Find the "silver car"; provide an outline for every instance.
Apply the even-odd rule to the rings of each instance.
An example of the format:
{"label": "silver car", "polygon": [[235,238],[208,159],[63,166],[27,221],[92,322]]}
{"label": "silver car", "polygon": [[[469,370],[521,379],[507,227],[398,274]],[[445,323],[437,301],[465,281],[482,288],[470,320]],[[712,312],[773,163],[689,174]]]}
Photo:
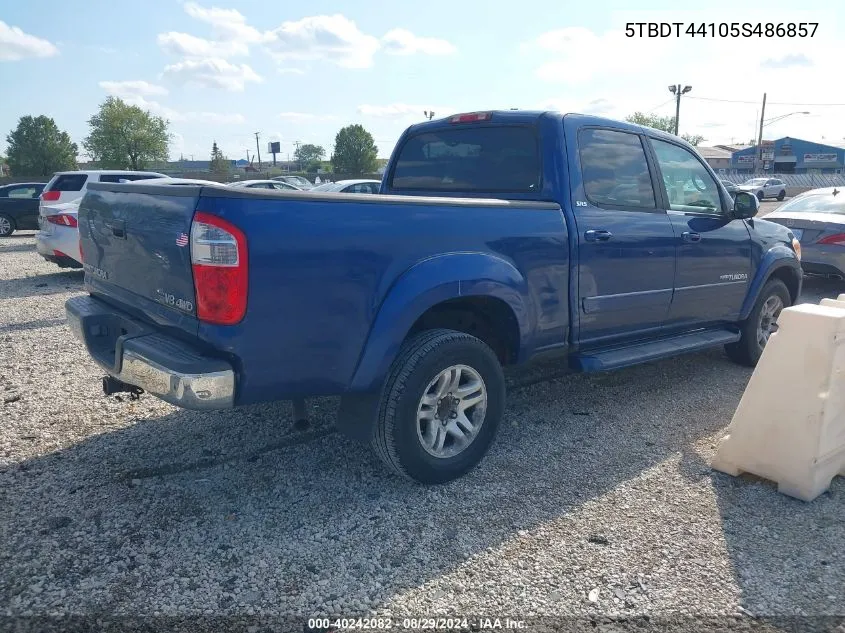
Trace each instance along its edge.
{"label": "silver car", "polygon": [[764,219],[789,227],[801,244],[802,258],[802,268],[806,274],[845,279],[845,188],[828,187],[808,191],[794,198],[770,214],[766,215]]}

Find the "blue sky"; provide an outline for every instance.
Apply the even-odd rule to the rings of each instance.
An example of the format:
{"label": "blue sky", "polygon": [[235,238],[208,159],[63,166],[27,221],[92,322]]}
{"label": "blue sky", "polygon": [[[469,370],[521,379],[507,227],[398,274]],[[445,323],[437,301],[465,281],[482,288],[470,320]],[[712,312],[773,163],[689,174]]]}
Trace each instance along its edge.
{"label": "blue sky", "polygon": [[[48,114],[81,146],[89,117],[110,93],[169,118],[174,136],[171,155],[206,159],[215,139],[229,157],[242,158],[255,150],[254,132],[260,131],[263,159],[267,141],[279,139],[285,156],[296,141],[322,144],[329,153],[336,131],[347,123],[361,123],[374,134],[381,156],[387,157],[402,130],[432,108],[438,116],[460,111],[515,107],[587,112],[620,118],[638,109],[671,116],[675,109],[667,85],[682,82],[694,86],[681,105],[681,132],[703,134],[707,144],[747,141],[754,134],[763,92],[769,93],[766,119],[805,110],[766,127],[766,137],[790,136],[845,144],[845,45],[840,37],[845,10],[834,4],[801,11],[794,2],[772,1],[753,3],[710,1],[700,10],[679,9],[677,1],[651,2],[648,9],[630,10],[631,2],[604,0],[574,3],[561,0],[392,2],[368,0],[299,3],[250,0],[155,1],[144,6],[120,0],[75,2],[29,0],[0,7],[0,151],[5,150],[5,136],[23,114]],[[815,38],[625,38],[626,22],[762,22],[819,22]]]}

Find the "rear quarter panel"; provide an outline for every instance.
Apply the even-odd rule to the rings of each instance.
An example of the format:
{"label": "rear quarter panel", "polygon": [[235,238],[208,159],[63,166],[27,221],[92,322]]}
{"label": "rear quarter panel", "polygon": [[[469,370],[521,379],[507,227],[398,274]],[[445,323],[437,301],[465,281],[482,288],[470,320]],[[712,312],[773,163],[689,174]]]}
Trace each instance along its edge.
{"label": "rear quarter panel", "polygon": [[[247,234],[250,272],[248,308],[245,318],[239,326],[225,327],[200,324],[198,334],[208,344],[229,354],[239,369],[239,405],[302,395],[326,395],[373,387],[367,380],[353,386],[352,380],[366,347],[374,344],[387,356],[394,353],[411,323],[433,302],[461,296],[461,292],[490,293],[493,287],[516,294],[524,307],[523,344],[530,348],[564,338],[568,322],[567,295],[568,256],[567,237],[561,211],[554,204],[532,209],[482,206],[480,201],[463,201],[463,207],[446,199],[420,205],[398,197],[361,194],[334,194],[323,200],[309,194],[274,192],[216,194],[210,192],[199,201],[198,209],[218,215],[240,227]],[[493,280],[498,273],[465,263],[474,257],[500,262],[511,276]],[[453,258],[443,270],[414,277],[413,269],[439,258]],[[391,293],[401,298],[388,306],[395,311],[378,329],[373,326]]]}

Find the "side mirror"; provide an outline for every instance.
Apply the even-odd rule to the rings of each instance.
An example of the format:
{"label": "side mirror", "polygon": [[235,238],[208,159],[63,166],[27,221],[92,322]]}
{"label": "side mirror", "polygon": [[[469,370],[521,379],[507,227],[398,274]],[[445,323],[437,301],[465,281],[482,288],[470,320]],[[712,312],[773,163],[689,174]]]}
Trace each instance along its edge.
{"label": "side mirror", "polygon": [[759,209],[759,201],[755,195],[747,192],[740,191],[735,193],[733,211],[733,215],[735,219],[746,219],[755,217]]}

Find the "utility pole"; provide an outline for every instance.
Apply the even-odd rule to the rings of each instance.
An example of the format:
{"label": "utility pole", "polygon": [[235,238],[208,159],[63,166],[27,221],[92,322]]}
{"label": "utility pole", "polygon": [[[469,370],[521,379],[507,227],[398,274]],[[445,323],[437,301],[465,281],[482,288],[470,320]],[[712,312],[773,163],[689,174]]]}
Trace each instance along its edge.
{"label": "utility pole", "polygon": [[301,156],[299,153],[299,149],[301,144],[302,143],[298,140],[294,142],[295,148],[296,146],[295,158],[297,158],[298,170],[299,171],[301,171]]}
{"label": "utility pole", "polygon": [[258,163],[258,167],[260,170],[261,166],[260,150],[259,143],[259,132],[255,132],[256,144]]}
{"label": "utility pole", "polygon": [[692,90],[692,86],[688,85],[682,87],[681,83],[667,87],[670,92],[676,95],[676,110],[674,130],[674,133],[677,137],[679,130],[679,117],[680,103],[682,94],[686,94]]}
{"label": "utility pole", "polygon": [[763,98],[761,111],[756,156],[757,154],[757,169],[754,171],[759,171],[762,161],[762,139],[764,123],[765,114],[766,98],[766,93],[764,93]]}

